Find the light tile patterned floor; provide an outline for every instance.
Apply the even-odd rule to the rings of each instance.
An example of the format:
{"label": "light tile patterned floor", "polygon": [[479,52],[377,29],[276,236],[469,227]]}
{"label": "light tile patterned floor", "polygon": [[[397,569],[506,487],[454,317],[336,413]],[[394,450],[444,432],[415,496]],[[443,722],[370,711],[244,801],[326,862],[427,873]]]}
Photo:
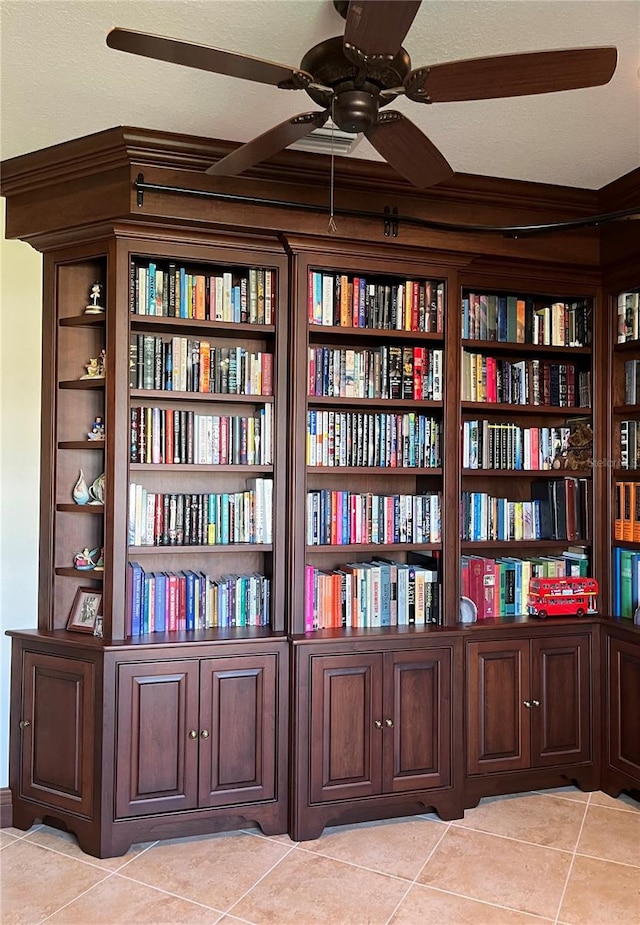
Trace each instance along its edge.
{"label": "light tile patterned floor", "polygon": [[446,824],[433,815],[330,828],[317,841],[295,844],[285,837],[267,838],[255,830],[136,845],[125,857],[100,861],[81,852],[73,837],[46,826],[34,826],[27,834],[14,829],[0,831],[0,917],[3,925],[128,925],[231,925],[244,922],[253,925],[488,925],[636,925],[640,922],[640,805],[625,796],[615,800],[601,793],[585,794],[571,788],[487,799],[456,822]]}

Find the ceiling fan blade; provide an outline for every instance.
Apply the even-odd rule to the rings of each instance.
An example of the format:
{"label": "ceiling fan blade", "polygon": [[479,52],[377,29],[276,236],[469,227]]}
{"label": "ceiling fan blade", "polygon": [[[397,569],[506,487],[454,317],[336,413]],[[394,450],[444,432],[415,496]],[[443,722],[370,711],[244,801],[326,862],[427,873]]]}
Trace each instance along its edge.
{"label": "ceiling fan blade", "polygon": [[416,187],[423,188],[435,185],[451,177],[454,171],[434,144],[410,121],[399,112],[393,111],[386,111],[378,116],[378,121],[364,134],[375,148],[395,170]]}
{"label": "ceiling fan blade", "polygon": [[393,58],[399,50],[421,4],[421,0],[350,0],[348,8],[344,39],[345,54],[354,53],[356,57],[389,56]]}
{"label": "ceiling fan blade", "polygon": [[618,51],[613,47],[593,47],[506,55],[450,62],[413,70],[405,80],[406,95],[415,101],[430,102],[443,102],[513,97],[597,86],[607,83],[615,72]]}
{"label": "ceiling fan blade", "polygon": [[278,125],[238,148],[230,154],[220,160],[206,171],[207,175],[222,176],[236,176],[250,167],[270,157],[324,124],[328,118],[329,110],[300,114]]}
{"label": "ceiling fan blade", "polygon": [[195,68],[220,74],[272,85],[286,85],[292,88],[304,88],[312,79],[311,75],[298,69],[246,55],[166,37],[148,34],[126,29],[115,28],[107,36],[106,42],[109,47],[125,52]]}

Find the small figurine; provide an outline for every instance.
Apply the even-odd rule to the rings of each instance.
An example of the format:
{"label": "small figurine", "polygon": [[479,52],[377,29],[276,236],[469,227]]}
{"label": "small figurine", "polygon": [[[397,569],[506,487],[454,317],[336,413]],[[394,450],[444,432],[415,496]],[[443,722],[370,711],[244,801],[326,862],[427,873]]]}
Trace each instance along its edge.
{"label": "small figurine", "polygon": [[105,428],[103,418],[100,416],[96,416],[90,432],[87,433],[88,440],[93,441],[104,441],[105,437]]}
{"label": "small figurine", "polygon": [[88,492],[90,499],[89,504],[104,504],[105,474],[101,473],[88,488]]}
{"label": "small figurine", "polygon": [[91,551],[91,556],[95,563],[95,571],[104,571],[104,563],[103,548],[101,547],[95,549]]}
{"label": "small figurine", "polygon": [[85,547],[82,551],[74,555],[73,559],[74,567],[78,570],[94,570],[96,567],[96,563],[93,558],[93,554],[98,550],[91,550]]}
{"label": "small figurine", "polygon": [[86,314],[99,314],[104,312],[105,308],[99,303],[102,295],[102,286],[99,281],[95,281],[91,287],[89,296],[90,300],[90,304],[87,305],[84,312]]}
{"label": "small figurine", "polygon": [[105,374],[106,351],[103,349],[101,352],[99,357],[91,358],[85,366],[88,371],[79,378],[82,380],[104,378]]}
{"label": "small figurine", "polygon": [[105,349],[102,349],[99,357],[98,358],[98,378],[103,378],[106,373],[106,353]]}
{"label": "small figurine", "polygon": [[88,503],[91,497],[88,485],[85,479],[82,468],[79,473],[79,476],[72,490],[72,497],[75,503],[80,505],[84,505]]}
{"label": "small figurine", "polygon": [[97,615],[95,619],[94,625],[93,636],[103,638],[103,615]]}

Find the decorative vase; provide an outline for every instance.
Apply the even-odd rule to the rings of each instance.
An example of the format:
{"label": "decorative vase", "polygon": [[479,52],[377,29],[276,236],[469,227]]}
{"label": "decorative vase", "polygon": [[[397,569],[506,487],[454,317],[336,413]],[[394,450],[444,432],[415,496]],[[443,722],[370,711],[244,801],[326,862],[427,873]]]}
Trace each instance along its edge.
{"label": "decorative vase", "polygon": [[75,503],[80,505],[84,505],[88,503],[90,499],[90,495],[89,488],[85,479],[83,472],[81,468],[78,479],[72,490],[72,496]]}
{"label": "decorative vase", "polygon": [[103,504],[104,502],[105,474],[103,473],[97,477],[88,489],[90,499],[89,504]]}

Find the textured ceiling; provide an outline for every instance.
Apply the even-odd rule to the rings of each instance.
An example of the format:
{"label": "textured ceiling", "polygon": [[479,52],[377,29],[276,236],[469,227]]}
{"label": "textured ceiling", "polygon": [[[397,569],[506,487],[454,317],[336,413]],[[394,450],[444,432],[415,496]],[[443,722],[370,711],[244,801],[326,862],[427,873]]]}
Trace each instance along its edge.
{"label": "textured ceiling", "polygon": [[[313,108],[306,94],[269,87],[112,51],[105,46],[105,34],[115,25],[239,51],[297,66],[306,50],[320,40],[343,32],[344,23],[328,0],[56,0],[0,0],[1,53],[1,158],[8,158],[117,125],[129,125],[244,142],[294,114]],[[608,86],[508,100],[465,102],[425,106],[401,99],[394,104],[431,137],[456,171],[597,189],[640,165],[640,0],[589,2],[581,0],[425,0],[405,40],[414,67],[456,59],[513,52],[612,44],[619,50],[618,68]],[[366,140],[357,147],[354,157],[380,159]]]}

